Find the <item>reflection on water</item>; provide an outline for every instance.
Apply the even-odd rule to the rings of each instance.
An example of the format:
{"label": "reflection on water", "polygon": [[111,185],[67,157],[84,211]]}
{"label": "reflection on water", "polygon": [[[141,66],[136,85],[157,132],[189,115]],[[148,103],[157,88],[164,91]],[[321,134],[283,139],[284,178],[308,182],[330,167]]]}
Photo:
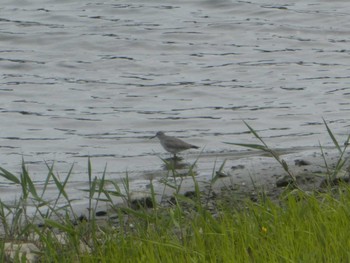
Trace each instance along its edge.
{"label": "reflection on water", "polygon": [[173,158],[163,159],[164,163],[162,166],[165,171],[171,171],[169,172],[179,173],[175,170],[186,169],[187,172],[191,167],[191,164],[184,161],[183,158],[179,157],[175,157],[177,158]]}
{"label": "reflection on water", "polygon": [[[202,147],[202,156],[215,156],[243,150],[221,142],[255,142],[242,121],[246,120],[273,147],[283,148],[312,146],[330,143],[321,117],[326,119],[335,133],[341,137],[347,136],[350,105],[350,76],[348,31],[350,7],[346,1],[326,2],[285,1],[282,5],[267,1],[145,1],[126,1],[87,1],[62,2],[54,4],[42,1],[21,4],[11,1],[3,5],[0,20],[2,24],[0,49],[1,81],[0,91],[1,157],[0,165],[12,171],[18,171],[23,156],[35,181],[43,181],[47,173],[46,163],[55,163],[58,172],[65,174],[74,163],[73,181],[87,182],[87,157],[91,156],[95,175],[102,174],[106,164],[109,178],[116,178],[127,171],[132,179],[140,179],[140,173],[159,169],[162,164],[161,157],[165,154],[157,142],[147,139],[160,129],[182,138],[191,137],[191,142]],[[193,163],[199,154],[190,151],[184,155],[186,162]],[[198,171],[203,171],[203,166],[198,165]]]}

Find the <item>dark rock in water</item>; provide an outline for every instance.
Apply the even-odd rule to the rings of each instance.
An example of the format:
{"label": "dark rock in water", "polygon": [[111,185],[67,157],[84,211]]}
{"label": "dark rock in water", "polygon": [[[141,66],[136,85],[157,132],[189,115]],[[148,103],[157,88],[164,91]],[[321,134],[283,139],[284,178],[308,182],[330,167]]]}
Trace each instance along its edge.
{"label": "dark rock in water", "polygon": [[276,181],[276,186],[279,187],[285,187],[289,185],[294,183],[293,179],[289,176],[285,176],[281,178]]}
{"label": "dark rock in water", "polygon": [[194,191],[188,191],[186,192],[185,192],[184,196],[188,198],[192,198],[190,199],[197,197],[197,193]]}
{"label": "dark rock in water", "polygon": [[95,215],[99,217],[100,216],[106,216],[107,214],[107,212],[105,211],[98,211],[98,213],[97,211]]}
{"label": "dark rock in water", "polygon": [[311,164],[311,163],[305,160],[299,159],[298,159],[294,161],[296,166],[306,166]]}
{"label": "dark rock in water", "polygon": [[132,202],[131,200],[131,207],[132,209],[149,208],[153,208],[154,206],[153,201],[151,197],[144,197],[142,198],[133,200]]}

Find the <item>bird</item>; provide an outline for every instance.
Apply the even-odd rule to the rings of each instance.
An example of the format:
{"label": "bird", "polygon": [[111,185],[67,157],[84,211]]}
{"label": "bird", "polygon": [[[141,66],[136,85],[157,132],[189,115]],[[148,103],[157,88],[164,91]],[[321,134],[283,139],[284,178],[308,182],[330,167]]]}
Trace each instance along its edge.
{"label": "bird", "polygon": [[177,156],[175,155],[179,152],[193,148],[194,149],[198,149],[199,147],[188,143],[183,141],[182,140],[172,136],[169,136],[165,135],[165,133],[161,131],[158,131],[155,136],[151,137],[151,139],[156,137],[159,139],[162,146],[166,151],[173,154],[174,156],[174,160],[176,160]]}

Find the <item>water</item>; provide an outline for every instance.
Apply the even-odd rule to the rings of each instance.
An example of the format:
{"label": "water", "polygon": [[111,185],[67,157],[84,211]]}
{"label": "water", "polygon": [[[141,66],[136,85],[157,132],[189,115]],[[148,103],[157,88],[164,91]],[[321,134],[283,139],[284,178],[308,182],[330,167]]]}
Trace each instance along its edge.
{"label": "water", "polygon": [[[63,178],[73,164],[72,191],[86,187],[87,157],[92,156],[94,175],[100,176],[106,165],[108,178],[119,179],[128,171],[130,179],[144,183],[143,174],[161,170],[161,157],[167,156],[157,140],[148,140],[160,129],[204,148],[198,167],[199,176],[208,176],[216,158],[238,157],[245,149],[222,143],[226,141],[242,143],[256,142],[242,121],[247,121],[273,147],[300,151],[313,148],[319,144],[332,145],[321,118],[329,122],[331,129],[341,139],[345,139],[348,133],[350,105],[350,51],[349,47],[350,7],[347,1],[285,1],[281,4],[273,1],[213,1],[81,1],[24,1],[9,1],[0,8],[0,64],[1,68],[0,103],[1,166],[13,172],[19,172],[22,156],[35,182],[40,185],[46,177],[47,171],[45,163],[55,163],[56,170]],[[16,187],[1,179],[2,199],[13,198],[9,193]],[[197,151],[191,151],[184,157],[191,162],[197,157]]]}

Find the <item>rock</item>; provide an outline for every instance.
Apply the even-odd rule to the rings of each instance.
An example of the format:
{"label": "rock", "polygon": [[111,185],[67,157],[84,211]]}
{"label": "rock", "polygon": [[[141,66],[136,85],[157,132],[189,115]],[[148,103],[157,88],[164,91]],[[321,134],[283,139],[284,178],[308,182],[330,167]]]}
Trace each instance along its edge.
{"label": "rock", "polygon": [[279,187],[284,187],[290,185],[290,186],[296,183],[298,185],[303,185],[303,186],[315,184],[315,183],[317,180],[316,175],[314,174],[307,173],[298,175],[295,177],[296,181],[294,182],[292,178],[288,175],[286,175],[280,178],[276,181],[276,186]]}
{"label": "rock", "polygon": [[288,175],[284,176],[276,181],[276,186],[279,187],[284,187],[289,185],[293,183],[293,179],[289,176]]}
{"label": "rock", "polygon": [[243,169],[246,167],[243,165],[235,165],[231,167],[232,170]]}
{"label": "rock", "polygon": [[130,203],[126,204],[131,206],[129,207],[135,210],[143,208],[153,208],[155,205],[151,196],[150,197],[150,193],[139,191],[135,191],[130,194]]}
{"label": "rock", "polygon": [[184,193],[184,196],[188,198],[193,199],[197,197],[197,193],[194,191],[188,191]]}
{"label": "rock", "polygon": [[[80,252],[85,253],[91,254],[92,250],[87,243],[80,240],[79,243],[79,248]],[[56,235],[57,241],[61,243],[63,245],[67,245],[67,241],[69,238],[68,236],[67,238],[67,233],[59,233],[57,234]]]}
{"label": "rock", "polygon": [[32,263],[39,262],[39,256],[38,256],[40,252],[39,248],[34,244],[32,243],[20,243],[6,242],[4,245],[4,252],[7,258],[12,261],[16,263],[19,258],[20,263],[21,261],[22,263],[21,259],[25,257],[27,263]]}
{"label": "rock", "polygon": [[107,215],[107,212],[105,211],[97,211],[95,215],[98,217],[105,216]]}
{"label": "rock", "polygon": [[145,197],[137,199],[131,201],[131,207],[132,209],[149,208],[153,208],[154,206],[153,201],[151,197]]}
{"label": "rock", "polygon": [[298,166],[306,166],[311,164],[311,163],[302,159],[298,159],[294,160],[295,165]]}
{"label": "rock", "polygon": [[216,176],[219,178],[229,177],[230,175],[223,172],[217,171],[216,172]]}

